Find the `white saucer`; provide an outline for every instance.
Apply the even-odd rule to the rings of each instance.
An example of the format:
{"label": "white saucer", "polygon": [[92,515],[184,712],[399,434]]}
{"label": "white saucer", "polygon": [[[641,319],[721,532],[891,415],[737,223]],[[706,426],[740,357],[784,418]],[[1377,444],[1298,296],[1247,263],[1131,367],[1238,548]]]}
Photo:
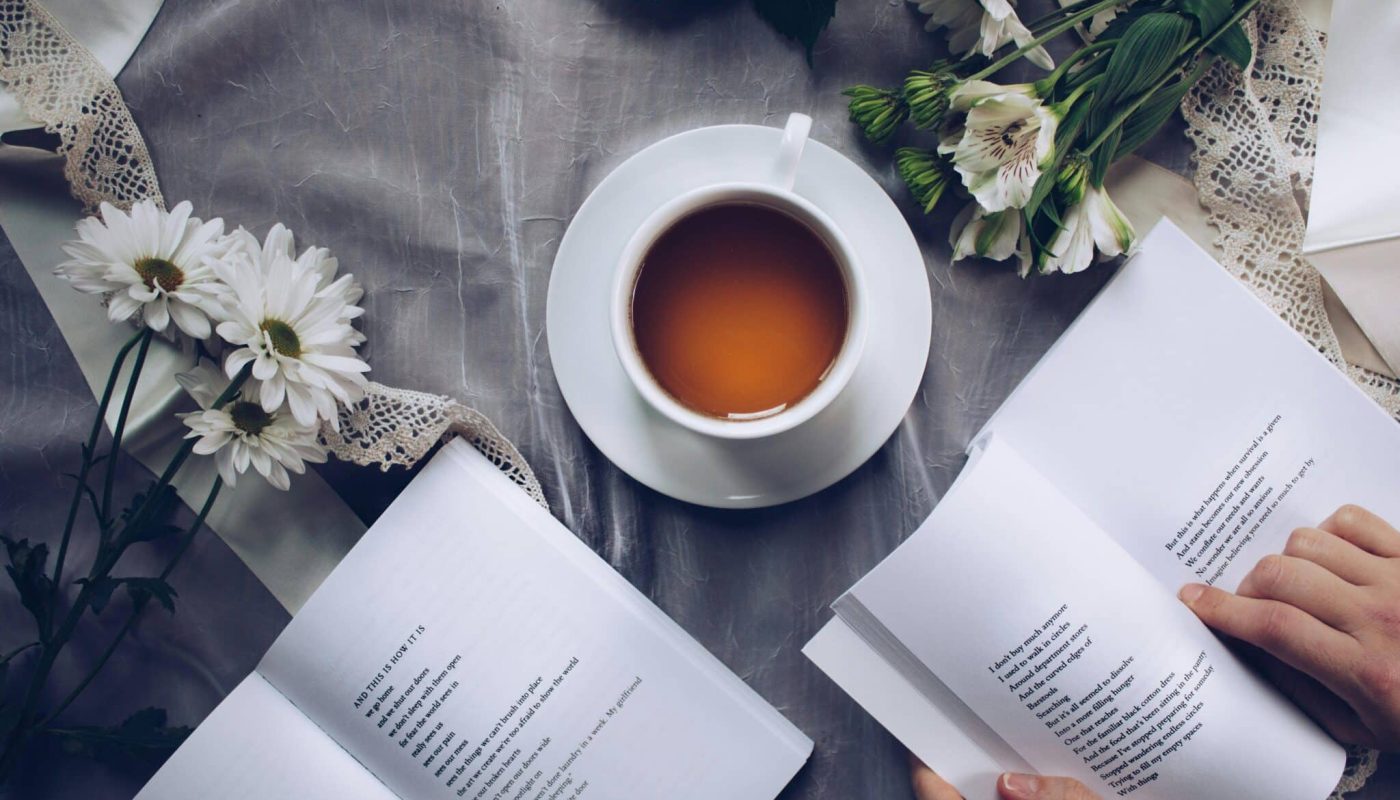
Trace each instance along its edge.
{"label": "white saucer", "polygon": [[793,190],[823,210],[845,232],[865,270],[871,314],[864,354],[846,389],[824,411],[802,426],[772,438],[748,441],[719,440],[697,434],[668,420],[645,403],[625,374],[613,348],[609,320],[612,277],[625,243],[646,217],[660,205],[687,190],[714,183],[761,179],[771,172],[783,130],[753,125],[727,125],[697,129],[667,138],[633,156],[605,178],[578,210],[561,243],[553,267],[547,302],[547,333],[551,360],[563,397],[585,433],[613,463],[642,483],[666,495],[697,504],[725,508],[752,508],[781,504],[815,493],[844,478],[871,457],[897,428],[921,383],[931,344],[931,292],[920,250],[905,220],[883,189],[857,165],[820,142],[808,141]]}

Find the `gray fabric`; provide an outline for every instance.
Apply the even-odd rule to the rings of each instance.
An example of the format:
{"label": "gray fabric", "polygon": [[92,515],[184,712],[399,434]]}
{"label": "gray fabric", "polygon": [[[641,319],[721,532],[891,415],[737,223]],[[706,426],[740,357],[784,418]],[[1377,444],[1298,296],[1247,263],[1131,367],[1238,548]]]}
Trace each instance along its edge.
{"label": "gray fabric", "polygon": [[[846,120],[840,89],[853,82],[889,83],[941,52],[941,40],[923,32],[905,3],[844,0],[809,69],[799,50],[759,22],[746,2],[657,0],[488,0],[289,3],[275,0],[170,0],[119,82],[152,148],[165,195],[259,232],[282,220],[305,242],[329,246],[366,285],[366,354],[381,382],[452,395],[486,412],[534,465],[557,516],[816,741],[816,753],[784,798],[910,797],[903,749],[802,657],[798,648],[829,616],[828,603],[913,531],[958,473],[967,441],[1107,278],[1107,269],[1068,279],[1019,280],[1007,267],[969,262],[950,267],[945,239],[951,204],[932,220],[920,216],[898,184],[884,151],[862,143]],[[611,466],[580,432],[560,397],[543,337],[545,295],[553,257],[571,215],[607,172],[650,142],[692,127],[731,122],[779,125],[791,110],[815,116],[814,136],[863,164],[895,195],[923,245],[933,288],[934,340],[922,389],[901,429],[865,467],[825,493],[784,507],[752,512],[720,512],[684,505],[646,490]],[[200,667],[168,675],[166,692],[200,691],[199,670],[215,663],[223,676],[252,664],[258,643],[223,629],[230,621],[189,609],[176,619],[201,626],[199,638],[175,630],[166,646]],[[7,382],[0,425],[38,414],[55,397],[79,409],[91,406],[75,370],[21,377],[26,389]],[[323,474],[368,519],[383,509],[402,486],[404,476],[337,467]],[[19,333],[43,325],[42,310],[19,309],[20,298],[0,312],[16,364],[64,349],[50,338],[31,345]],[[1181,172],[1188,159],[1178,128],[1151,146],[1155,160]],[[228,558],[198,566],[216,580],[239,581]],[[13,473],[12,459],[39,457],[6,441],[0,476]],[[269,636],[281,620],[265,613],[240,622]],[[78,412],[56,430],[76,439]],[[207,704],[207,692],[189,706],[191,723]],[[133,695],[154,696],[142,681],[129,689]]]}

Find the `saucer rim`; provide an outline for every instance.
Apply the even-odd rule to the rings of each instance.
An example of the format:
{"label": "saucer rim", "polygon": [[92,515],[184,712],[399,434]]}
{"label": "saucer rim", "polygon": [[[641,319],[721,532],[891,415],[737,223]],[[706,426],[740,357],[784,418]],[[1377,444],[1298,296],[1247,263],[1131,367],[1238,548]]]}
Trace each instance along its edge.
{"label": "saucer rim", "polygon": [[[571,378],[559,379],[571,371],[557,367],[571,337],[561,331],[566,316],[577,318],[578,311],[566,314],[561,275],[580,269],[600,273],[609,286],[616,265],[607,259],[593,259],[608,264],[607,271],[587,263],[586,253],[576,254],[572,250],[597,245],[585,238],[583,244],[573,241],[585,236],[578,224],[594,214],[607,193],[627,181],[629,167],[636,169],[638,162],[690,140],[742,132],[745,136],[760,132],[777,143],[784,132],[781,128],[750,124],[721,124],[690,129],[667,136],[642,148],[611,169],[589,193],[571,219],[553,259],[547,296],[545,334],[554,376],[566,406],[586,437],[614,466],[639,483],[663,495],[698,506],[723,509],[746,509],[779,506],[814,495],[843,480],[867,463],[897,431],[922,386],[932,344],[932,287],[921,249],[905,217],[884,188],[863,167],[836,149],[812,138],[807,144],[809,151],[824,151],[823,157],[845,162],[851,168],[848,176],[818,178],[824,181],[867,182],[884,202],[874,201],[864,213],[898,220],[896,241],[886,242],[884,252],[909,261],[902,279],[911,281],[918,274],[921,326],[920,345],[910,347],[920,355],[917,380],[910,381],[906,391],[900,391],[897,405],[879,396],[880,414],[889,413],[888,423],[861,423],[861,431],[847,437],[848,452],[858,450],[858,456],[832,460],[847,462],[838,468],[819,473],[801,483],[742,495],[703,490],[702,481],[688,480],[696,475],[694,466],[670,468],[664,438],[650,446],[657,458],[639,459],[631,456],[647,438],[648,425],[618,427],[616,435],[590,411],[581,417],[578,410],[583,404],[571,401],[574,392],[590,391],[592,381],[570,388]],[[667,429],[680,434],[720,461],[742,455],[733,445],[755,446],[768,440],[719,439],[692,431],[650,408],[640,396],[636,398],[659,429]],[[611,357],[622,391],[637,394],[609,340],[600,347],[578,345],[593,352],[593,360]],[[831,216],[832,210],[802,190],[803,179],[790,191]],[[852,242],[852,249],[864,262],[873,243]],[[902,371],[890,365],[898,356],[876,355],[888,359],[887,366],[875,367],[888,374]],[[629,235],[606,233],[607,239],[617,238],[619,251],[625,248]],[[609,308],[585,312],[602,315],[605,329],[611,325]],[[848,384],[823,412],[839,404],[852,387]],[[820,424],[823,413],[804,423],[809,426]],[[734,178],[716,178],[713,184],[734,183]],[[683,186],[675,196],[705,185]],[[908,341],[908,325],[903,326],[898,337]],[[604,410],[603,414],[630,413]],[[706,174],[702,165],[694,171]],[[872,356],[866,351],[861,360]],[[575,259],[580,265],[568,266]],[[685,453],[670,453],[671,458]]]}

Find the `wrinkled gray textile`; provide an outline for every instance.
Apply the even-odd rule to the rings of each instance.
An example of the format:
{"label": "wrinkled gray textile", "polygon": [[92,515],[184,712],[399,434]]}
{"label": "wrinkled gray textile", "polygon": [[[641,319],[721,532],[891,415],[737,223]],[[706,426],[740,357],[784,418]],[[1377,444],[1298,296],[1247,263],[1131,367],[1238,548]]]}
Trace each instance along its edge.
{"label": "wrinkled gray textile", "polygon": [[[896,0],[844,0],[809,69],[800,51],[759,22],[746,2],[685,3],[678,0],[518,0],[393,1],[170,0],[119,82],[149,141],[166,196],[261,233],[274,221],[286,222],[303,242],[329,246],[365,284],[367,356],[380,382],[455,396],[487,413],[533,464],[557,516],[816,741],[816,753],[784,798],[908,798],[910,793],[903,749],[800,655],[799,648],[829,616],[828,603],[914,530],[960,470],[967,441],[1102,284],[1108,269],[1069,279],[1020,280],[1006,267],[968,262],[950,267],[945,237],[952,204],[931,221],[917,215],[882,152],[861,142],[846,121],[841,88],[855,82],[888,83],[943,51],[940,38],[923,32],[910,8]],[[815,116],[814,136],[866,166],[896,197],[923,245],[933,288],[934,341],[921,391],[901,429],[867,465],[828,492],[781,508],[724,513],[677,503],[644,488],[612,467],[582,434],[560,398],[544,338],[545,296],[553,258],[568,221],[592,188],[622,160],[659,138],[697,126],[735,122],[780,125],[791,110]],[[73,412],[3,451],[4,492],[50,481],[57,461],[43,445],[76,439],[92,404],[64,348],[0,255],[5,274],[0,425],[44,415],[54,399]],[[129,684],[113,679],[103,691],[153,704],[161,696],[191,694],[180,721],[193,722],[252,662],[282,621],[263,601],[255,614],[231,619],[213,610],[183,608],[159,653],[127,653]],[[372,520],[402,487],[404,476],[340,467],[322,472],[361,514]],[[211,543],[184,571],[247,590],[249,577]],[[1187,168],[1187,146],[1179,135],[1165,135],[1151,147],[1155,160],[1180,172]],[[137,674],[144,658],[165,664],[162,687]],[[130,795],[129,784],[116,782],[89,797]],[[14,477],[29,465],[45,474]]]}

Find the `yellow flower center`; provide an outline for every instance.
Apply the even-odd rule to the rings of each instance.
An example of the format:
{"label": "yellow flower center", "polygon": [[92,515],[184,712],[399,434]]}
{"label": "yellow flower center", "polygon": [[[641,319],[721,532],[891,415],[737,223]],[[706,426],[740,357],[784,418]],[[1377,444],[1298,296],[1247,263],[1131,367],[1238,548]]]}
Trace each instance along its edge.
{"label": "yellow flower center", "polygon": [[288,323],[275,319],[266,319],[260,325],[260,329],[267,334],[273,348],[276,352],[289,358],[298,358],[302,353],[300,342],[295,330]]}
{"label": "yellow flower center", "polygon": [[256,436],[262,432],[272,421],[272,417],[262,409],[259,404],[246,401],[238,401],[233,404],[229,412],[235,426],[249,435]]}
{"label": "yellow flower center", "polygon": [[138,258],[133,265],[147,287],[153,289],[158,287],[166,292],[172,292],[176,290],[184,283],[185,275],[180,268],[168,260],[154,257]]}

